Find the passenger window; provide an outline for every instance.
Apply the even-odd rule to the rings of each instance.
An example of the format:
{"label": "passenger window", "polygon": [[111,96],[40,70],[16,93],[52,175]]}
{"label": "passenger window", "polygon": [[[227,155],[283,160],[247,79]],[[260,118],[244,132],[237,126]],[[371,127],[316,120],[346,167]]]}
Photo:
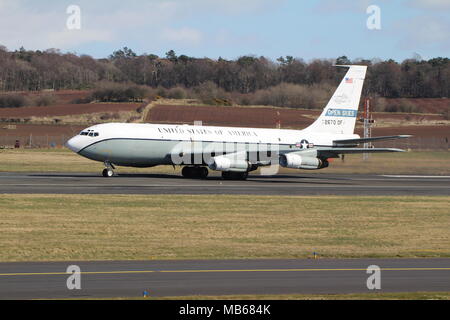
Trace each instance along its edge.
{"label": "passenger window", "polygon": [[82,136],[86,136],[89,134],[86,132],[82,132],[81,134]]}
{"label": "passenger window", "polygon": [[94,133],[94,137],[98,137],[99,135],[99,133]]}
{"label": "passenger window", "polygon": [[91,131],[89,134],[90,137],[93,137],[94,135],[93,131],[92,133]]}

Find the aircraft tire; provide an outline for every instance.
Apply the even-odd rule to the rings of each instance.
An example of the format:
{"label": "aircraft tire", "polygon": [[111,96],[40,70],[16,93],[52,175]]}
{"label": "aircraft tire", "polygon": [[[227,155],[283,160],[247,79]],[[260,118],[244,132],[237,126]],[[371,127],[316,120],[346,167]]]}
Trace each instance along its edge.
{"label": "aircraft tire", "polygon": [[182,176],[185,178],[192,178],[193,176],[193,172],[192,167],[186,167],[188,166],[184,167],[183,166],[182,172]]}
{"label": "aircraft tire", "polygon": [[209,173],[208,169],[205,167],[189,167],[187,166],[182,169],[182,176],[186,178],[195,179],[206,179]]}
{"label": "aircraft tire", "polygon": [[207,168],[205,167],[199,167],[201,168],[197,168],[198,172],[198,175],[200,179],[206,179],[208,176],[209,172]]}
{"label": "aircraft tire", "polygon": [[248,177],[248,172],[222,172],[222,178],[225,180],[246,180]]}
{"label": "aircraft tire", "polygon": [[107,177],[112,177],[114,174],[113,170],[105,168],[102,172],[103,177],[109,178]]}

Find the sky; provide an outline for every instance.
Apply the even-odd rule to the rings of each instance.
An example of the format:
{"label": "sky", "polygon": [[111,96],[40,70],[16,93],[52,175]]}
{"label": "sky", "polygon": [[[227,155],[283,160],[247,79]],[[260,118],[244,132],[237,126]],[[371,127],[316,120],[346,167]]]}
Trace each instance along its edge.
{"label": "sky", "polygon": [[[436,57],[449,57],[450,47],[450,0],[201,0],[0,0],[0,44],[13,51],[22,47],[29,50],[56,48],[62,51],[90,55],[96,58],[106,58],[114,51],[126,46],[138,53],[156,54],[163,57],[168,50],[194,57],[235,59],[244,55],[264,56],[274,60],[281,56],[289,55],[309,61],[316,58],[332,59],[344,55],[352,59],[392,59],[400,61],[419,55],[424,59]],[[379,20],[374,20],[373,11],[367,12],[370,5],[379,7]],[[67,11],[70,5],[78,6],[81,14],[74,20],[73,11]],[[378,22],[380,29],[368,29],[367,20]],[[73,29],[74,21],[80,21],[79,28]],[[66,24],[72,22],[70,30]]]}

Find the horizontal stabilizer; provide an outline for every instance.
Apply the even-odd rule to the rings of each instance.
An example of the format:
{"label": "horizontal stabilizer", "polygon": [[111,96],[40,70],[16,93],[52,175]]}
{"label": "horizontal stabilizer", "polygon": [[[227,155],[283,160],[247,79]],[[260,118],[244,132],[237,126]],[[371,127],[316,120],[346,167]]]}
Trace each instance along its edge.
{"label": "horizontal stabilizer", "polygon": [[322,148],[317,150],[318,154],[319,155],[323,157],[330,157],[336,156],[340,154],[353,154],[372,153],[376,153],[399,152],[405,152],[405,150],[394,148],[350,148],[346,147],[348,148]]}
{"label": "horizontal stabilizer", "polygon": [[344,154],[359,153],[374,153],[393,152],[405,152],[405,150],[394,148],[333,148],[329,150],[336,153]]}
{"label": "horizontal stabilizer", "polygon": [[357,145],[361,143],[374,142],[374,141],[391,140],[409,138],[413,136],[411,135],[398,135],[394,136],[388,136],[374,137],[368,138],[352,139],[338,140],[334,140],[333,143],[334,146],[348,146]]}

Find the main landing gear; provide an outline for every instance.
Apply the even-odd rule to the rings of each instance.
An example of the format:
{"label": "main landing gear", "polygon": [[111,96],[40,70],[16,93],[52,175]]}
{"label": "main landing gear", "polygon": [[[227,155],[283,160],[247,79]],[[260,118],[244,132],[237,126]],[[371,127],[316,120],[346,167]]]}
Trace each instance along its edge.
{"label": "main landing gear", "polygon": [[[199,167],[187,166],[182,169],[182,175],[184,178],[197,179],[206,179],[208,175],[209,171],[206,167]],[[248,177],[248,172],[222,172],[222,178],[225,180],[246,180]]]}
{"label": "main landing gear", "polygon": [[246,180],[248,177],[248,172],[222,172],[222,178],[225,180]]}
{"label": "main landing gear", "polygon": [[114,171],[112,170],[116,168],[110,163],[105,161],[105,167],[106,167],[102,172],[103,177],[113,177],[114,175]]}
{"label": "main landing gear", "polygon": [[209,172],[207,168],[205,167],[191,167],[187,166],[182,169],[182,173],[183,177],[187,178],[196,179],[204,179],[208,176]]}

